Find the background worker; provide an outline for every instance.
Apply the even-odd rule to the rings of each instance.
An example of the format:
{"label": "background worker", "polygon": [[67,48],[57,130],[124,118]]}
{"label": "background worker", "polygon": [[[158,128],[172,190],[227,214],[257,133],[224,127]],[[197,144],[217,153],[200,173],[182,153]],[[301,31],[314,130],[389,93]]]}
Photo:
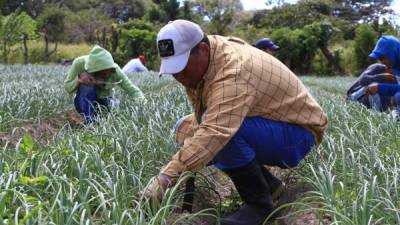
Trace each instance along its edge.
{"label": "background worker", "polygon": [[368,93],[375,96],[375,104],[379,104],[381,102],[381,98],[391,98],[393,104],[391,104],[397,108],[392,112],[393,117],[399,120],[400,116],[400,85],[396,81],[400,80],[400,40],[393,36],[388,35],[384,35],[378,40],[374,49],[369,56],[374,59],[379,59],[386,67],[390,69],[395,76],[394,82],[390,83],[373,83],[368,86]]}
{"label": "background worker", "polygon": [[277,50],[279,50],[280,47],[274,43],[271,39],[267,38],[261,38],[263,39],[259,39],[253,46],[268,53],[272,55],[274,55]]}
{"label": "background worker", "polygon": [[122,70],[126,73],[133,73],[144,72],[148,72],[148,70],[145,65],[146,63],[145,56],[143,55],[141,55],[137,58],[131,59],[123,68]]}
{"label": "background worker", "polygon": [[184,118],[177,125],[177,141],[183,145],[170,161],[152,181],[149,186],[143,193],[148,197],[155,195],[161,199],[166,188],[172,186],[184,171],[196,171],[211,163],[224,172],[231,178],[244,203],[239,211],[227,218],[221,220],[222,225],[260,225],[272,211],[272,195],[281,187],[281,181],[270,173],[263,165],[278,166],[282,168],[296,167],[310,151],[312,147],[322,141],[324,130],[327,126],[327,117],[301,81],[280,61],[268,54],[263,54],[257,49],[237,38],[210,35],[206,36],[198,25],[186,20],[176,20],[164,26],[158,33],[157,44],[161,61],[160,74],[170,74],[185,87],[187,95],[193,107],[194,113]]}
{"label": "background worker", "polygon": [[359,102],[364,105],[368,108],[373,108],[381,112],[386,111],[387,108],[391,106],[391,98],[383,96],[372,96],[368,94],[367,90],[369,85],[373,83],[397,83],[395,76],[392,74],[392,70],[383,64],[379,63],[375,63],[367,67],[367,69],[362,72],[359,77],[347,91],[347,96],[349,100],[355,101]]}
{"label": "background worker", "polygon": [[71,94],[76,93],[74,100],[74,104],[77,111],[83,116],[85,125],[86,124],[90,123],[93,119],[99,106],[104,106],[107,110],[117,100],[112,97],[114,87],[119,86],[129,94],[133,98],[139,100],[144,100],[145,98],[140,89],[134,85],[132,83],[120,68],[114,61],[111,54],[106,49],[96,46],[90,51],[89,55],[85,55],[77,58],[73,61],[72,65],[64,82],[64,86],[66,91]]}

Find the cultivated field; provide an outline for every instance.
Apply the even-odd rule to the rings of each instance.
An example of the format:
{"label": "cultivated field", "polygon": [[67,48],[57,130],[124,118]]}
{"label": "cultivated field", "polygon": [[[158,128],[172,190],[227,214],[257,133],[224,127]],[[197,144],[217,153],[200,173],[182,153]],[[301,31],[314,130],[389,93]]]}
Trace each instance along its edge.
{"label": "cultivated field", "polygon": [[[163,203],[147,202],[135,196],[159,170],[177,148],[171,130],[176,120],[191,111],[182,88],[169,77],[158,78],[157,74],[129,74],[132,81],[140,87],[148,99],[146,103],[136,103],[118,90],[116,94],[122,103],[117,110],[88,127],[81,127],[78,115],[73,113],[72,98],[65,93],[62,86],[68,67],[54,66],[0,66],[0,173],[0,224],[136,224],[140,225],[181,224],[207,224],[225,214],[234,211],[238,204],[238,196],[231,191],[231,186],[225,177],[210,167],[197,174],[198,189],[195,200],[195,214],[179,213],[183,184],[168,191]],[[307,192],[303,195],[295,194],[296,200],[291,199],[288,204],[278,203],[283,211],[277,213],[277,218],[267,224],[342,224],[347,225],[386,224],[391,225],[400,224],[400,152],[400,125],[387,115],[367,110],[359,105],[346,102],[343,95],[353,79],[347,78],[326,78],[304,77],[302,79],[328,114],[330,124],[323,143],[295,171],[277,172],[288,184],[289,189],[284,197],[290,198],[294,193]]]}

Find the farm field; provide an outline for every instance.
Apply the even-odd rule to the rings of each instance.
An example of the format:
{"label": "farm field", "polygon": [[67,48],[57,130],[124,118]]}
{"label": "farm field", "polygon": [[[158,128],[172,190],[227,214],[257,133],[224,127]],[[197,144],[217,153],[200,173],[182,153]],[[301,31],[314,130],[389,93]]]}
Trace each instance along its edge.
{"label": "farm field", "polygon": [[[232,190],[224,175],[209,167],[197,173],[198,190],[195,200],[194,214],[178,213],[181,206],[184,180],[167,192],[165,199],[161,203],[149,202],[134,195],[146,186],[150,178],[157,174],[162,165],[169,160],[178,147],[174,142],[172,130],[176,120],[191,112],[183,89],[170,77],[159,78],[156,73],[140,74],[129,74],[130,79],[144,92],[147,99],[146,103],[136,103],[117,89],[116,94],[121,103],[117,109],[90,126],[82,127],[78,116],[73,112],[72,97],[64,92],[63,83],[68,67],[58,66],[0,66],[0,224],[136,224],[140,225],[183,224],[209,224],[238,208],[238,196]],[[386,114],[370,111],[357,104],[345,102],[344,92],[354,79],[346,77],[319,78],[307,76],[301,78],[328,115],[329,125],[323,143],[310,154],[300,167],[293,171],[277,172],[288,185],[288,192],[304,192],[289,203],[278,204],[284,213],[280,212],[268,224],[300,224],[389,225],[400,224],[400,151],[400,124]]]}

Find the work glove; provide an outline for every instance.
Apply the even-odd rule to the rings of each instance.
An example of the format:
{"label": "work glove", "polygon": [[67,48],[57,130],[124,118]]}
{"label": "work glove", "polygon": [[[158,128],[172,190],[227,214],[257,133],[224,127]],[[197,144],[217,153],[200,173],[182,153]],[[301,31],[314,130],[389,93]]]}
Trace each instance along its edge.
{"label": "work glove", "polygon": [[173,181],[169,176],[162,174],[161,174],[151,178],[150,183],[145,189],[137,193],[137,197],[144,195],[146,199],[149,199],[154,196],[160,201],[162,201],[165,192],[168,187],[172,186],[174,182]]}

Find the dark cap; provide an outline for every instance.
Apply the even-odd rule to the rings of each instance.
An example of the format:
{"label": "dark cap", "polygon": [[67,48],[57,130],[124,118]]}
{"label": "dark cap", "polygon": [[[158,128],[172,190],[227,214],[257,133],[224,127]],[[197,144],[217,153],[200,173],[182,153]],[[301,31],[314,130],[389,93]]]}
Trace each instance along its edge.
{"label": "dark cap", "polygon": [[274,43],[271,39],[267,38],[263,38],[259,40],[253,45],[253,46],[259,49],[271,49],[275,51],[279,49],[280,48],[279,46],[274,44]]}

